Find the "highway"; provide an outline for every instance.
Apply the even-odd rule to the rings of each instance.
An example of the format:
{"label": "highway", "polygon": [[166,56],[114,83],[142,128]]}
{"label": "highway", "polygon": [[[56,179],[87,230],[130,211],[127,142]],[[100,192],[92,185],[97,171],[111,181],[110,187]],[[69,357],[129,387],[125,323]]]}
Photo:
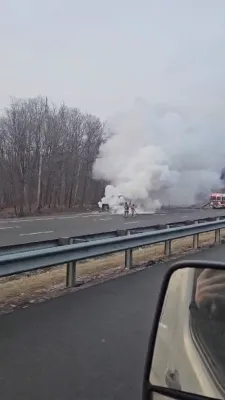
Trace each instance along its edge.
{"label": "highway", "polygon": [[167,224],[178,221],[199,219],[208,217],[225,215],[225,210],[200,209],[196,210],[187,209],[171,212],[161,212],[154,214],[145,214],[139,215],[134,218],[130,216],[127,220],[121,216],[108,213],[99,213],[75,214],[51,216],[42,216],[30,218],[12,219],[5,219],[0,220],[0,246],[11,245],[54,239],[61,237],[74,237],[83,235],[131,228],[148,226],[158,224]]}
{"label": "highway", "polygon": [[[154,314],[159,287],[164,271],[169,267],[165,264],[157,264],[151,268],[68,294],[43,303],[31,305],[24,309],[16,310],[10,314],[0,317],[0,398],[6,400],[97,400],[101,399],[114,400],[141,400],[141,385],[144,362],[149,332]],[[225,244],[190,255],[186,258],[208,259],[221,261],[225,259]]]}

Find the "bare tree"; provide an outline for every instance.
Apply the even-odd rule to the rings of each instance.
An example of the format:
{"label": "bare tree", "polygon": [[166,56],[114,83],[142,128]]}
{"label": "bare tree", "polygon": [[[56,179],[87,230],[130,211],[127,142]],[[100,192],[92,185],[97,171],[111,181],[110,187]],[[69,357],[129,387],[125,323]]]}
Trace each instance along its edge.
{"label": "bare tree", "polygon": [[13,99],[0,118],[0,166],[1,170],[0,193],[0,204],[4,207],[13,207],[17,214],[22,215],[27,211],[39,211],[44,208],[69,208],[78,206],[82,207],[98,201],[102,194],[104,182],[94,181],[92,177],[92,168],[98,154],[100,146],[106,138],[104,134],[104,124],[95,116],[81,113],[79,109],[70,108],[63,104],[58,108],[46,98],[38,97],[33,99]]}

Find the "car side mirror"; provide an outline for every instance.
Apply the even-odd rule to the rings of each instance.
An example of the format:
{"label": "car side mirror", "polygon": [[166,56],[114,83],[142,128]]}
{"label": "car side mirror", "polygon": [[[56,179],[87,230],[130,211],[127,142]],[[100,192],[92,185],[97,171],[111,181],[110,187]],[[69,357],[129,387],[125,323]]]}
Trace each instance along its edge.
{"label": "car side mirror", "polygon": [[225,263],[194,261],[176,263],[169,269],[163,281],[150,337],[146,361],[143,385],[143,400],[154,400],[160,398],[164,399],[169,398],[185,400],[204,399],[208,398],[219,399],[225,399]]}

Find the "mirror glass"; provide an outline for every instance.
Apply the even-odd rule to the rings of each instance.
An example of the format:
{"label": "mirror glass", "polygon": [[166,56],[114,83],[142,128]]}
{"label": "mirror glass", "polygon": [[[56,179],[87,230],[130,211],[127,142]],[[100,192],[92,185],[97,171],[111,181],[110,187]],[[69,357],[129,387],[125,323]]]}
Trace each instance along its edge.
{"label": "mirror glass", "polygon": [[167,290],[158,327],[150,376],[150,381],[153,385],[173,388],[178,390],[220,399],[225,399],[225,270],[185,268],[176,270],[171,276]]}

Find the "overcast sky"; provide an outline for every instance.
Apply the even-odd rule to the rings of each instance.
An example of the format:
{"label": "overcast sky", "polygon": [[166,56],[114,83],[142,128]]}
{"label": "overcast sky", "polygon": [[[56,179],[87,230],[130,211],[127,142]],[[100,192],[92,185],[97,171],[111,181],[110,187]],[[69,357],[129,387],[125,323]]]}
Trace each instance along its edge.
{"label": "overcast sky", "polygon": [[62,101],[71,106],[79,107],[84,111],[92,112],[104,118],[130,106],[137,97],[144,98],[153,103],[158,102],[187,105],[196,110],[225,114],[225,0],[219,0],[43,0],[1,0],[0,21],[0,110],[9,103],[10,96],[22,97],[46,95],[58,104]]}

